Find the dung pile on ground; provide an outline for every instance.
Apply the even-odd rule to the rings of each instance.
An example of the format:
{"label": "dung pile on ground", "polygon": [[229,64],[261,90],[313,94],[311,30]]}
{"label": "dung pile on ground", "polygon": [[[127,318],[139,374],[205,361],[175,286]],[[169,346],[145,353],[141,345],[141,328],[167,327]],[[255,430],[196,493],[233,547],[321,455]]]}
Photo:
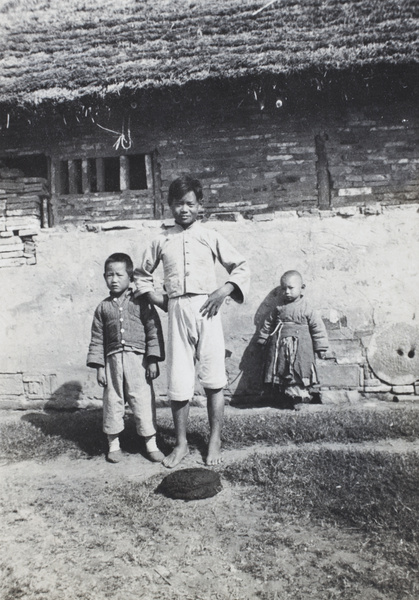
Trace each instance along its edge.
{"label": "dung pile on ground", "polygon": [[217,494],[222,488],[221,480],[219,474],[212,470],[201,468],[188,468],[173,472],[166,476],[159,485],[155,492],[161,493],[168,497],[175,499],[192,500],[202,499],[211,497]]}

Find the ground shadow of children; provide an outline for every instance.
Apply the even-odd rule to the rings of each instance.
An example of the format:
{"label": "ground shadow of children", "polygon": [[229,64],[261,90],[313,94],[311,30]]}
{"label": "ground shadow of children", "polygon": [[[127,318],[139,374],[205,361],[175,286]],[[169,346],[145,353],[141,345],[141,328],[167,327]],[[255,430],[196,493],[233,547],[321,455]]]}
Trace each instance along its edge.
{"label": "ground shadow of children", "polygon": [[[87,409],[77,407],[83,398],[83,387],[79,381],[69,381],[60,386],[50,397],[44,407],[44,411],[29,412],[22,416],[22,420],[29,423],[39,429],[46,436],[57,436],[64,440],[71,441],[90,458],[103,455],[107,450],[107,440],[102,431],[102,409]],[[146,451],[138,442],[138,438],[133,417],[127,409],[124,430],[121,434],[121,446],[127,454],[140,454],[146,458]],[[169,453],[173,444],[174,432],[173,425],[158,427],[158,435],[159,443],[164,453]],[[192,447],[203,453],[207,443],[199,432],[191,432],[190,441]]]}
{"label": "ground shadow of children", "polygon": [[[74,443],[79,449],[90,457],[103,455],[107,450],[107,440],[102,431],[102,409],[87,409],[78,407],[83,397],[83,389],[80,381],[69,381],[61,386],[51,395],[42,412],[30,412],[24,415],[22,419],[40,429],[47,436],[57,436],[64,440],[68,440]],[[128,454],[140,454],[146,456],[145,449],[139,444],[134,422],[132,415],[128,413],[125,419],[125,429],[121,437],[121,445]],[[164,445],[169,452],[169,442]]]}

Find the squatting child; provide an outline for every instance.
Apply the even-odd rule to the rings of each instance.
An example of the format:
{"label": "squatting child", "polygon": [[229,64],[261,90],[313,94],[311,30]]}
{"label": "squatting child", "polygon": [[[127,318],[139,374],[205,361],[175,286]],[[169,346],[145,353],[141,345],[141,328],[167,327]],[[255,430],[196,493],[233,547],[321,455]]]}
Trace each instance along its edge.
{"label": "squatting child", "polygon": [[325,326],[319,314],[312,307],[303,294],[305,287],[301,274],[297,271],[291,270],[283,274],[280,281],[282,297],[282,303],[276,306],[261,328],[257,342],[266,347],[264,374],[264,382],[273,386],[274,395],[284,407],[310,402],[315,394],[313,386],[318,385],[314,354],[323,359],[328,348],[328,340]]}
{"label": "squatting child", "polygon": [[152,381],[159,376],[158,361],[164,360],[164,345],[160,320],[156,310],[144,297],[136,298],[130,286],[134,269],[131,257],[123,253],[114,253],[106,259],[104,270],[104,276],[110,295],[99,304],[95,311],[91,331],[91,340],[87,360],[87,366],[97,369],[97,380],[99,385],[104,388],[103,401],[103,431],[107,435],[109,447],[107,460],[112,463],[118,463],[122,458],[119,441],[119,435],[124,429],[125,401],[132,410],[138,435],[144,438],[147,455],[152,462],[161,462],[164,457],[156,445],[155,402]]}
{"label": "squatting child", "polygon": [[[187,427],[190,401],[194,395],[195,372],[195,360],[197,364],[198,377],[206,392],[210,434],[206,464],[213,465],[221,462],[221,433],[224,411],[224,396],[223,389],[226,384],[224,336],[219,311],[226,297],[230,296],[239,303],[243,302],[249,285],[249,271],[246,260],[225,238],[215,231],[204,227],[197,220],[203,196],[201,183],[187,174],[173,181],[169,187],[168,200],[175,222],[174,226],[166,229],[146,249],[140,267],[134,271],[134,280],[139,294],[145,294],[149,301],[168,312],[168,332],[167,355],[168,397],[171,402],[176,438],[175,448],[162,462],[168,469],[175,466],[188,454]],[[160,262],[163,266],[164,294],[156,293],[153,282],[153,273]],[[227,282],[217,289],[215,271],[216,259],[222,264],[229,274]]]}

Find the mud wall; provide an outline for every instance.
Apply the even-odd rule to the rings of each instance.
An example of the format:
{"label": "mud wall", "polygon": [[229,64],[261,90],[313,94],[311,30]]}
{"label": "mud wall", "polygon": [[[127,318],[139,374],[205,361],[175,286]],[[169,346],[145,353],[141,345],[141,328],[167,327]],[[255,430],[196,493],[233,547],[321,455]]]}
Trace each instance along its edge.
{"label": "mud wall", "polygon": [[[371,206],[367,209],[354,205],[327,211],[277,211],[244,219],[240,213],[233,213],[233,221],[208,220],[205,226],[217,229],[248,257],[252,273],[251,291],[247,302],[239,307],[232,300],[223,307],[227,353],[228,395],[253,400],[260,395],[261,357],[253,341],[257,327],[275,301],[275,291],[282,273],[289,269],[299,269],[303,275],[307,286],[306,293],[320,310],[328,328],[335,359],[322,362],[320,373],[325,387],[358,392],[367,390],[392,391],[392,386],[377,379],[367,366],[366,349],[373,333],[390,324],[402,322],[415,325],[419,307],[419,240],[417,234],[419,227],[418,204],[400,206]],[[100,406],[101,392],[96,384],[95,373],[85,367],[93,309],[106,294],[103,278],[103,262],[108,255],[117,251],[128,252],[136,263],[146,243],[158,233],[161,221],[131,221],[128,228],[117,229],[111,224],[92,231],[55,229],[40,230],[36,238],[37,264],[0,269],[1,334],[0,357],[0,407],[20,407],[51,406],[62,408]],[[165,402],[165,366],[156,386],[159,402]],[[415,394],[413,383],[393,391]],[[219,282],[223,283],[224,273],[219,269]]]}

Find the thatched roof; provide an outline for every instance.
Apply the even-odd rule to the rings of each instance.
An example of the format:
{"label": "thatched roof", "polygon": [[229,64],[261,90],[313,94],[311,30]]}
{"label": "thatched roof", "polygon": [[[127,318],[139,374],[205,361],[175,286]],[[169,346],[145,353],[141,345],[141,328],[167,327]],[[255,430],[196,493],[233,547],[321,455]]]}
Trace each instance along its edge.
{"label": "thatched roof", "polygon": [[173,86],[213,79],[249,77],[256,74],[289,75],[315,69],[321,72],[333,70],[342,71],[374,65],[398,65],[419,64],[418,40],[419,14],[418,0],[277,0],[256,14],[257,10],[268,4],[267,0],[0,0],[0,102],[16,104],[71,100],[75,98]]}

